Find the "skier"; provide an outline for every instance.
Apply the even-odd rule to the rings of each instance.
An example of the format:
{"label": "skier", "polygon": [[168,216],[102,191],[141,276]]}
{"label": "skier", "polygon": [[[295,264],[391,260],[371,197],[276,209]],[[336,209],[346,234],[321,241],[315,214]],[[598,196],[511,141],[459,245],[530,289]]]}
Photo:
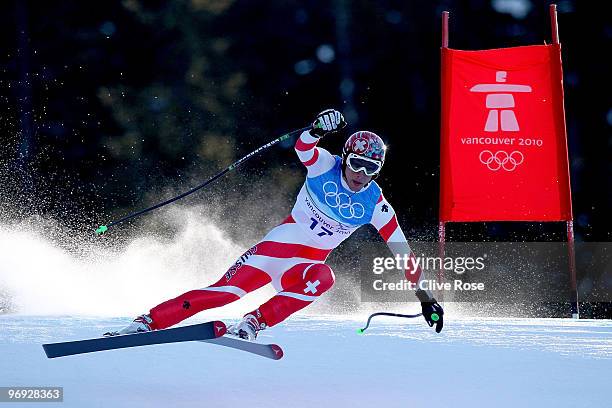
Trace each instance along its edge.
{"label": "skier", "polygon": [[[228,333],[253,341],[258,332],[281,322],[294,313],[309,305],[332,287],[335,279],[333,271],[325,262],[329,253],[361,226],[370,223],[376,228],[394,254],[413,256],[391,205],[386,201],[379,186],[374,180],[379,175],[385,160],[386,147],[380,136],[368,131],[359,131],[351,135],[345,143],[341,157],[332,155],[328,151],[316,146],[321,138],[337,132],[347,126],[343,116],[338,110],[328,109],[318,114],[310,130],[302,133],[295,145],[295,151],[307,170],[306,180],[298,194],[296,202],[289,216],[265,236],[263,240],[246,251],[217,282],[207,287],[190,291],[156,306],[148,313],[137,317],[127,328],[106,335],[126,334],[168,328],[204,310],[228,304],[269,283],[278,291],[276,295],[253,311],[245,315],[239,323],[228,328]],[[423,316],[431,328],[435,323],[437,333],[443,329],[443,309],[427,291],[417,290],[416,295],[421,303]],[[416,284],[421,278],[421,269],[405,271],[406,278]],[[434,322],[431,314],[437,314],[440,318]]]}

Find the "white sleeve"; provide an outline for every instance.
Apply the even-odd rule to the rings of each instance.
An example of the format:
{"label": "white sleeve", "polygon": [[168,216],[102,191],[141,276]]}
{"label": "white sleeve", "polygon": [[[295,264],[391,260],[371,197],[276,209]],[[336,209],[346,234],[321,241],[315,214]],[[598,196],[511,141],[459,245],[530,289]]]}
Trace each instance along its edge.
{"label": "white sleeve", "polygon": [[335,159],[328,151],[322,148],[316,147],[319,140],[319,138],[312,136],[309,131],[306,131],[301,134],[296,143],[295,150],[300,160],[306,167],[308,171],[307,177],[315,177],[331,169],[335,164]]}
{"label": "white sleeve", "polygon": [[[373,213],[371,223],[377,230],[382,238],[384,239],[394,256],[398,255],[403,258],[406,255],[413,260],[409,265],[416,265],[414,255],[398,222],[396,214],[392,206],[387,201],[381,193]],[[424,278],[421,268],[417,265],[415,268],[409,268],[405,270],[405,275],[406,279],[418,285],[420,280]]]}

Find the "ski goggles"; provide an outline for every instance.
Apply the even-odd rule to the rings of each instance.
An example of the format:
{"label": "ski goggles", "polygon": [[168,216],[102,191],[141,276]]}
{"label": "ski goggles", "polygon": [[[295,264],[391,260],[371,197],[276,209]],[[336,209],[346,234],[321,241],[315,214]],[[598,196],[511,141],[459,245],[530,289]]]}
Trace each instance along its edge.
{"label": "ski goggles", "polygon": [[380,161],[361,156],[354,153],[350,153],[347,157],[346,162],[348,166],[352,171],[357,172],[363,171],[367,176],[372,176],[377,175],[380,171],[382,167],[382,163]]}

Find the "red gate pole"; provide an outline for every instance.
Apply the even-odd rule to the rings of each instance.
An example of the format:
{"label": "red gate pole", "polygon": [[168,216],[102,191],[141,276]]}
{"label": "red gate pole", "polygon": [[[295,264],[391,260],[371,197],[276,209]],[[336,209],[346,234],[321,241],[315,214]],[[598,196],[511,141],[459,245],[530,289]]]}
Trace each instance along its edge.
{"label": "red gate pole", "polygon": [[448,30],[449,12],[447,11],[443,11],[442,14],[442,47],[444,48],[448,48],[449,43],[448,36]]}
{"label": "red gate pole", "polygon": [[579,302],[577,288],[576,270],[575,255],[575,240],[574,235],[573,220],[571,220],[566,222],[567,231],[568,247],[568,260],[570,272],[571,290],[571,300],[572,318],[579,319]]}
{"label": "red gate pole", "polygon": [[[566,226],[568,246],[568,261],[570,273],[571,291],[571,300],[572,318],[579,319],[579,302],[577,288],[575,253],[575,239],[573,223],[573,214],[571,214],[571,219],[566,222]],[[552,38],[553,44],[559,44],[559,35],[557,15],[557,8],[556,4],[551,4],[549,7],[549,11],[551,23]],[[567,132],[565,135],[567,139]]]}
{"label": "red gate pole", "polygon": [[549,7],[549,12],[551,21],[552,39],[553,43],[555,44],[559,44],[559,33],[558,29],[557,12],[556,4],[551,4]]}
{"label": "red gate pole", "polygon": [[[445,230],[446,222],[439,220],[438,231],[438,256],[443,260],[445,253]],[[448,31],[449,11],[442,11],[442,48],[448,48],[449,42],[449,29]],[[442,267],[438,272],[437,278],[439,282],[444,282],[445,279],[444,274],[444,268]],[[443,292],[440,292],[439,297],[441,302],[443,300]],[[442,195],[440,195],[439,205],[441,205]],[[443,82],[441,79],[441,86],[443,86]],[[441,122],[445,119],[441,117]],[[444,63],[442,59],[441,64]],[[440,71],[443,72],[443,69]],[[442,176],[440,173],[440,177]]]}

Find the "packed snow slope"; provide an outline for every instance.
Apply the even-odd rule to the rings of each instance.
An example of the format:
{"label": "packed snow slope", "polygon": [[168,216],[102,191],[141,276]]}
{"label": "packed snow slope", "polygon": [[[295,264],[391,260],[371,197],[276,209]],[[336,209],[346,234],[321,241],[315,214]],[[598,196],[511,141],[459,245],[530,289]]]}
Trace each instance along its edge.
{"label": "packed snow slope", "polygon": [[[50,220],[33,218],[24,222],[0,222],[0,386],[64,386],[64,407],[301,407],[503,407],[602,407],[610,405],[609,387],[612,376],[612,321],[538,319],[468,318],[474,314],[455,305],[445,305],[445,328],[438,335],[421,319],[379,319],[362,336],[356,333],[371,311],[418,312],[419,304],[361,303],[359,283],[352,279],[351,259],[336,259],[337,282],[332,289],[310,307],[277,326],[261,332],[260,341],[277,343],[284,348],[285,357],[278,362],[202,342],[162,345],[110,351],[47,360],[41,344],[95,337],[128,324],[132,318],[165,300],[216,281],[245,249],[263,235],[263,231],[250,231],[244,242],[235,242],[198,210],[174,209],[149,219],[169,222],[160,235],[153,224],[123,235],[120,228],[100,238],[90,233],[76,236]],[[223,308],[206,311],[181,324],[220,319],[230,323],[274,295],[272,288],[265,287]],[[478,304],[480,316],[491,314]],[[51,406],[32,403],[27,406]]]}
{"label": "packed snow slope", "polygon": [[[260,342],[275,342],[284,348],[285,358],[276,361],[200,342],[151,346],[51,359],[47,359],[42,348],[43,343],[94,337],[109,329],[121,327],[128,318],[8,315],[0,316],[0,384],[4,386],[64,386],[64,407],[270,407],[277,406],[300,407],[518,407],[601,407],[610,405],[609,386],[612,375],[612,322],[547,319],[456,319],[449,313],[443,333],[437,334],[420,319],[411,320],[384,318],[375,321],[363,336],[355,333],[364,321],[321,316],[295,317],[261,333]],[[196,323],[203,319],[193,318],[184,323]]]}

